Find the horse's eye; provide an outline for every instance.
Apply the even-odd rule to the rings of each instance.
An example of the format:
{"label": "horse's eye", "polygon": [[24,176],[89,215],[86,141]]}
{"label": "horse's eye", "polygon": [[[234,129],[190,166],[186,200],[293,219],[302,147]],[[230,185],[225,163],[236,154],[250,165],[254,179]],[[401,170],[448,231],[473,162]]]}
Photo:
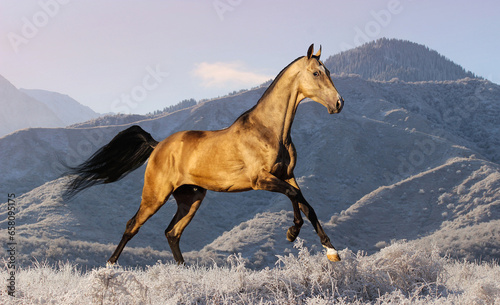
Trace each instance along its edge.
{"label": "horse's eye", "polygon": [[317,71],[316,71],[312,74],[316,77],[317,77],[321,74]]}

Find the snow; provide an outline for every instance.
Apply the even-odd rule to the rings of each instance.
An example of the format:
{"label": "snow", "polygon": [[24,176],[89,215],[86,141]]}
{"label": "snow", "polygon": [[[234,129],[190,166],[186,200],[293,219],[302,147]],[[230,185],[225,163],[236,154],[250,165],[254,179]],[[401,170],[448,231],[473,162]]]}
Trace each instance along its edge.
{"label": "snow", "polygon": [[496,304],[500,298],[500,266],[493,263],[473,263],[453,260],[440,256],[437,251],[423,251],[409,243],[397,242],[372,255],[345,249],[339,252],[343,258],[342,262],[331,263],[323,253],[312,254],[300,238],[295,243],[293,254],[276,256],[273,267],[259,270],[248,269],[244,258],[239,254],[230,255],[223,264],[208,266],[200,265],[178,266],[171,262],[164,263],[160,262],[139,268],[115,267],[102,267],[87,271],[82,270],[80,266],[68,262],[52,265],[39,261],[32,267],[18,269],[16,298],[9,297],[3,289],[0,293],[0,302],[13,304],[231,304],[425,304]]}

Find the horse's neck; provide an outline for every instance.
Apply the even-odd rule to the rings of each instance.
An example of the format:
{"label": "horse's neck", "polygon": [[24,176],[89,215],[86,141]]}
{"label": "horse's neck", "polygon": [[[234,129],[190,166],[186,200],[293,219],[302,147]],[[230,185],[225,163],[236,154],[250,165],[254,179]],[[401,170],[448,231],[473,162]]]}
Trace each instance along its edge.
{"label": "horse's neck", "polygon": [[301,95],[292,83],[293,80],[280,79],[271,90],[264,95],[258,103],[252,113],[252,115],[260,121],[268,130],[276,135],[280,141],[285,143],[290,141],[290,132],[298,104],[301,98]]}

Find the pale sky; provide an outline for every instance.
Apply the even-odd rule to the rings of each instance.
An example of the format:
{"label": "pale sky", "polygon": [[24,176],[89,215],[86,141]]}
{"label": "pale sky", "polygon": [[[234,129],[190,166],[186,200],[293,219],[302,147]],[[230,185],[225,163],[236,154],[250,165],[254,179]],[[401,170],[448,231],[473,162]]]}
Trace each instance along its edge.
{"label": "pale sky", "polygon": [[256,86],[274,77],[284,67],[299,56],[303,56],[311,43],[323,47],[322,59],[346,49],[383,37],[409,40],[429,47],[476,74],[496,83],[500,83],[500,2],[495,0],[470,1],[460,0],[355,0],[351,1],[323,0],[128,0],[0,0],[0,73],[18,88],[41,89],[67,94],[98,112],[148,113],[175,104],[184,99],[193,98],[197,100],[226,94],[232,91]]}

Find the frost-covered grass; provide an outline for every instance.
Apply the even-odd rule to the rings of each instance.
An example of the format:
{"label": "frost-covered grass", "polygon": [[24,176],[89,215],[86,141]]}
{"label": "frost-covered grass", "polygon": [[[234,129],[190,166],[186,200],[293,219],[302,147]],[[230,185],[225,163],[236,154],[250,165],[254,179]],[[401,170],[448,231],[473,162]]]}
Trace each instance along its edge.
{"label": "frost-covered grass", "polygon": [[[275,267],[258,270],[247,269],[241,255],[232,255],[225,266],[178,266],[172,263],[160,263],[144,268],[129,269],[121,267],[107,268],[101,267],[84,273],[71,263],[62,263],[57,266],[39,264],[18,270],[16,280],[16,298],[9,297],[3,287],[0,297],[0,304],[239,304],[475,304],[500,304],[500,265],[493,263],[475,263],[455,261],[441,256],[436,252],[424,252],[409,243],[396,243],[370,256],[345,250],[340,252],[343,259],[340,263],[329,263],[324,253],[312,254],[300,240],[295,244],[299,254],[278,257]],[[6,269],[2,274],[6,278]]]}

